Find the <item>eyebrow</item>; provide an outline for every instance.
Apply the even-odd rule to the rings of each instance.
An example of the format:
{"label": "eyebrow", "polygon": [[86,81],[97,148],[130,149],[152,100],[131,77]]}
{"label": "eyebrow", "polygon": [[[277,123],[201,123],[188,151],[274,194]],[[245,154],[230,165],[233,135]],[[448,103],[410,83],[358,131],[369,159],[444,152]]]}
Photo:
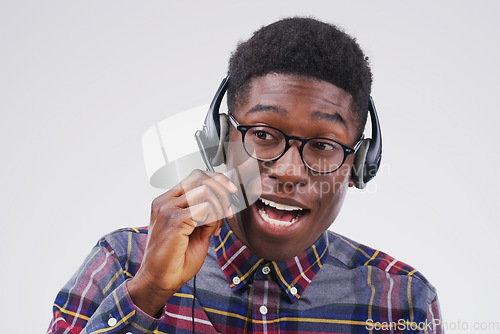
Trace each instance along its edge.
{"label": "eyebrow", "polygon": [[327,113],[319,111],[314,111],[311,118],[315,120],[323,120],[327,121],[341,124],[347,128],[347,124],[344,118],[337,112],[331,113]]}
{"label": "eyebrow", "polygon": [[277,106],[271,105],[265,105],[257,104],[257,105],[248,110],[246,114],[248,115],[249,114],[257,112],[270,111],[278,114],[282,116],[287,117],[289,112],[285,109]]}

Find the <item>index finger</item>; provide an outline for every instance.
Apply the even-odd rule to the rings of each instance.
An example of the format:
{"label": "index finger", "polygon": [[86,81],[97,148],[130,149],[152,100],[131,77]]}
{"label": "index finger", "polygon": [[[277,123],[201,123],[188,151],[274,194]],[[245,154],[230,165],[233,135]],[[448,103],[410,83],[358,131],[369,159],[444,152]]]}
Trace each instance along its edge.
{"label": "index finger", "polygon": [[238,192],[238,189],[231,179],[224,173],[219,173],[215,172],[207,171],[207,175],[211,177],[214,180],[218,182],[224,186],[229,192],[234,194]]}

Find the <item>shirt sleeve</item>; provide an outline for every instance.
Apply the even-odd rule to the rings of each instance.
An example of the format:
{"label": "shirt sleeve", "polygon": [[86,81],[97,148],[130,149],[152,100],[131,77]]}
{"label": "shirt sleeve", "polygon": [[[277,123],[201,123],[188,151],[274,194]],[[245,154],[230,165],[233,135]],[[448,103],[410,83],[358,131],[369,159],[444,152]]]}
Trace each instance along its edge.
{"label": "shirt sleeve", "polygon": [[429,329],[424,333],[435,334],[440,334],[444,333],[442,320],[441,317],[440,307],[437,295],[436,296],[431,303],[428,308],[427,313],[427,321],[428,325],[426,327]]}
{"label": "shirt sleeve", "polygon": [[133,276],[120,264],[116,254],[104,237],[93,249],[79,269],[58,294],[53,306],[53,317],[46,334],[111,333],[149,333],[155,330],[162,319],[153,318],[141,310],[132,302],[126,286],[126,280]]}

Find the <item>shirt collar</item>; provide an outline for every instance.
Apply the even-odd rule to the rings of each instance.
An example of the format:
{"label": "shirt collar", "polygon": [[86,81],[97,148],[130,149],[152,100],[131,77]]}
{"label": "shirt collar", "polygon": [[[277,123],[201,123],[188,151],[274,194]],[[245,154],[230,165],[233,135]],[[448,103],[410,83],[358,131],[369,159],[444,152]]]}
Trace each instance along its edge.
{"label": "shirt collar", "polygon": [[214,237],[215,248],[219,264],[224,273],[232,291],[237,291],[246,288],[252,281],[257,268],[267,265],[271,270],[267,277],[277,281],[289,298],[292,303],[298,300],[313,279],[328,257],[328,240],[326,232],[319,237],[314,244],[298,255],[291,259],[284,261],[267,261],[259,257],[238,239],[225,220],[218,238]]}

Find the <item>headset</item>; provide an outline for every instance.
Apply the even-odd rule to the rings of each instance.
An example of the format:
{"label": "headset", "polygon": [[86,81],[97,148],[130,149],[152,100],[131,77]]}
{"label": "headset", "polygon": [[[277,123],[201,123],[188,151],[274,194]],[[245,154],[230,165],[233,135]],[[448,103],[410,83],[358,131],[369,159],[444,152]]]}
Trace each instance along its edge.
{"label": "headset", "polygon": [[[224,145],[228,140],[229,126],[228,115],[219,112],[220,106],[229,84],[230,74],[223,79],[214,96],[205,119],[202,130],[196,131],[195,136],[202,158],[208,170],[214,171],[214,167],[225,163],[225,152]],[[370,115],[371,125],[371,138],[364,138],[356,152],[354,162],[352,168],[352,177],[356,188],[361,189],[365,188],[367,183],[376,175],[381,162],[382,150],[382,141],[380,124],[372,96],[370,98],[368,109]],[[238,197],[233,199],[238,202]]]}

